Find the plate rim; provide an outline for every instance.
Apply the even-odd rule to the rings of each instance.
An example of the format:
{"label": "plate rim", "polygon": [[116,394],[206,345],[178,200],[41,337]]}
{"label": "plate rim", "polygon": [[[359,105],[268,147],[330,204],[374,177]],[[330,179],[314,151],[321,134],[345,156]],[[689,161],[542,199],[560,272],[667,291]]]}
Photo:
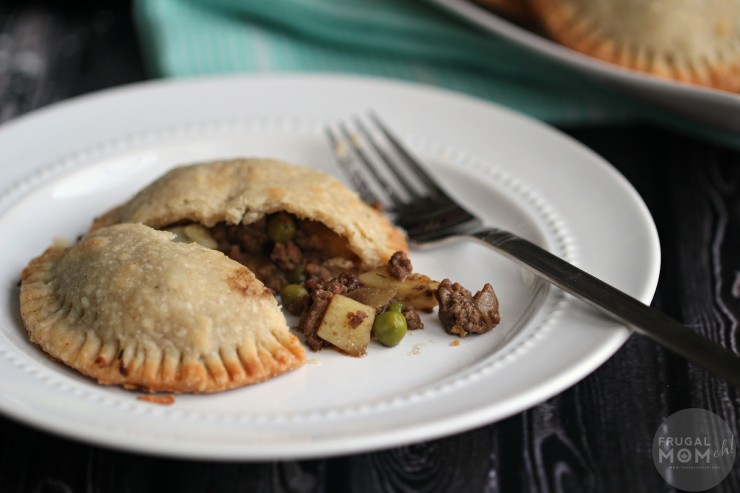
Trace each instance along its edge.
{"label": "plate rim", "polygon": [[[441,89],[425,88],[440,95],[463,97],[482,103],[541,128],[551,131],[585,151],[602,164],[611,175],[611,179],[617,178],[621,187],[631,193],[643,212],[654,235],[653,246],[657,247],[657,264],[644,283],[645,288],[640,295],[644,302],[649,302],[657,285],[660,260],[659,243],[652,218],[638,194],[622,175],[597,155],[575,140],[545,124],[497,105]],[[321,450],[311,447],[296,454],[279,454],[272,458],[301,457],[314,457],[357,452],[398,445],[402,442],[439,437],[450,433],[433,424],[426,424],[400,434],[392,444],[380,437],[372,443],[356,444],[356,438],[349,438],[346,442],[334,440],[333,447],[324,446]],[[34,421],[27,424],[59,434],[116,448],[140,452],[193,458],[228,459],[232,458],[261,459],[270,458],[258,453],[253,455],[240,450],[233,451],[215,450],[205,455],[173,447],[148,447],[143,449],[135,444],[121,444],[98,438],[94,440],[88,435],[67,430],[61,430],[57,427],[45,428],[42,423]],[[64,112],[75,111],[76,105],[95,104],[96,98],[105,98],[112,94],[125,98],[137,96],[131,89],[143,86],[157,90],[165,90],[173,81],[148,81],[81,96],[24,116],[26,123],[42,118],[49,111]],[[228,80],[235,82],[244,79],[267,81],[276,78],[298,82],[306,78],[340,80],[375,84],[402,85],[406,87],[423,86],[415,83],[394,81],[373,77],[311,75],[289,75],[249,77],[210,77],[174,81],[178,84],[197,86],[207,80]],[[615,329],[608,343],[603,345],[600,352],[591,356],[587,371],[572,369],[573,375],[560,375],[556,393],[551,393],[546,398],[558,393],[590,373],[621,347],[631,333],[626,329]],[[487,410],[479,410],[477,416],[467,416],[454,432],[459,432],[491,421]],[[542,394],[542,388],[532,388],[527,391],[531,394]],[[22,421],[28,416],[16,413],[13,417]],[[512,411],[517,412],[535,405],[543,398],[521,409]],[[2,405],[3,414],[10,415],[6,405]],[[552,382],[547,382],[541,386],[553,386]],[[0,129],[0,140],[3,133],[3,125]],[[5,401],[0,395],[0,403]],[[500,415],[496,420],[505,417]]]}

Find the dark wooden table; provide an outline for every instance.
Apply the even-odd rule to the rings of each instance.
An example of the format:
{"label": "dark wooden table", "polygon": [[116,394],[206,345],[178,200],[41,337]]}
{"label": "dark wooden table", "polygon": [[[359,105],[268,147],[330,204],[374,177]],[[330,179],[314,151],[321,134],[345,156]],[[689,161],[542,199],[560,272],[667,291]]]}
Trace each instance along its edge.
{"label": "dark wooden table", "polygon": [[[13,492],[296,491],[430,491],[450,492],[585,491],[648,492],[675,491],[656,471],[651,455],[652,438],[662,420],[678,410],[697,406],[720,415],[738,436],[740,391],[638,336],[633,336],[612,358],[590,376],[546,402],[500,422],[446,438],[383,451],[319,460],[253,463],[243,462],[199,462],[146,456],[106,449],[57,437],[0,417],[0,492]],[[563,129],[607,159],[634,185],[653,215],[662,244],[662,270],[653,305],[724,346],[740,342],[740,153],[645,124]],[[67,97],[147,78],[126,3],[3,1],[0,5],[0,123]],[[740,491],[739,463],[715,491]]]}

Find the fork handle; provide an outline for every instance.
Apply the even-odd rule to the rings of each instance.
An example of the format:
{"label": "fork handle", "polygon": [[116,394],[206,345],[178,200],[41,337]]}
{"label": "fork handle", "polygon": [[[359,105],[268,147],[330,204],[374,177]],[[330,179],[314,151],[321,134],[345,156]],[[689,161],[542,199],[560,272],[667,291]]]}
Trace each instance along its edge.
{"label": "fork handle", "polygon": [[637,332],[652,339],[668,349],[724,378],[732,384],[740,388],[740,358],[732,352],[687,328],[659,311],[648,306],[532,243],[511,233],[493,228],[484,228],[469,234],[469,236],[480,241],[528,268],[541,277],[580,299],[596,307],[615,319],[632,328]]}

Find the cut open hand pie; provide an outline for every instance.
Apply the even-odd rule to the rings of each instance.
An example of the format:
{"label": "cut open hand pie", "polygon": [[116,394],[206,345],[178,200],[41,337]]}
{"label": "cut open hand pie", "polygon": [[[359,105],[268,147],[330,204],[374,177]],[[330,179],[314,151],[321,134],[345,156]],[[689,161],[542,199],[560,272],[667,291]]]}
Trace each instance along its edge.
{"label": "cut open hand pie", "polygon": [[121,224],[98,229],[68,248],[53,246],[27,266],[22,275],[20,303],[21,314],[32,341],[53,357],[102,383],[152,391],[183,392],[215,392],[259,382],[300,367],[305,361],[304,349],[298,339],[291,333],[272,293],[248,269],[218,252],[198,245],[173,242],[173,233],[158,231],[140,224]]}
{"label": "cut open hand pie", "polygon": [[127,202],[96,219],[91,230],[118,223],[133,222],[175,232],[186,241],[194,241],[219,250],[250,268],[265,284],[276,292],[294,277],[322,269],[334,275],[342,271],[366,270],[385,263],[397,251],[407,251],[405,235],[378,211],[361,201],[356,194],[333,178],[319,171],[274,160],[260,159],[236,159],[227,161],[205,163],[175,168],[142,190]]}

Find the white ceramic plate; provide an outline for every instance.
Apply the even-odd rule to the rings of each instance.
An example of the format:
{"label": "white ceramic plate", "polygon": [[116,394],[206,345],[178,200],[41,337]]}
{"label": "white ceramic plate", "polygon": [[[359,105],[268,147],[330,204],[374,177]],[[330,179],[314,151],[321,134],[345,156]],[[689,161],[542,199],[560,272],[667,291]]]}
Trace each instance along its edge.
{"label": "white ceramic plate", "polygon": [[724,131],[740,134],[740,95],[671,81],[620,67],[583,54],[565,47],[515,24],[468,0],[430,0],[457,16],[536,53],[574,68],[585,74],[626,93],[673,112]]}
{"label": "white ceramic plate", "polygon": [[423,332],[411,333],[398,348],[388,349],[374,343],[364,358],[355,359],[330,351],[309,354],[310,363],[298,371],[263,384],[211,396],[179,396],[170,408],[138,401],[136,393],[98,385],[48,358],[28,342],[18,314],[16,284],[24,265],[57,238],[72,240],[85,231],[94,216],[129,197],[134,191],[174,165],[208,159],[256,155],[276,157],[325,170],[341,178],[324,137],[323,125],[371,107],[385,118],[462,202],[489,221],[520,233],[648,303],[653,295],[659,268],[659,247],[653,223],[643,203],[627,182],[597,155],[551,128],[482,101],[428,87],[376,79],[308,75],[144,83],[71,100],[18,119],[0,129],[1,172],[6,189],[0,196],[0,237],[4,239],[0,267],[0,410],[9,416],[53,432],[102,445],[164,455],[207,458],[258,459],[325,456],[387,447],[448,435],[501,419],[541,402],[585,377],[616,351],[630,333],[554,289],[548,289],[511,263],[479,245],[466,243],[411,254],[416,270],[438,278],[449,277],[474,290],[491,281],[500,298],[503,323],[491,333],[464,339],[456,347],[431,315]]}

